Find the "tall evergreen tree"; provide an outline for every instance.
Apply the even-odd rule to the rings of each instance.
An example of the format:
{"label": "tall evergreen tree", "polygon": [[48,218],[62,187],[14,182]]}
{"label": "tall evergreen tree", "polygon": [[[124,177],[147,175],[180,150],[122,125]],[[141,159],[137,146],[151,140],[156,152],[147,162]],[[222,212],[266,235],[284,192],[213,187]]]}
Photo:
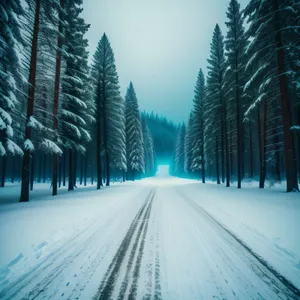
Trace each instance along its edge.
{"label": "tall evergreen tree", "polygon": [[89,105],[86,90],[87,82],[89,78],[88,59],[88,53],[86,49],[88,45],[88,41],[84,36],[89,27],[80,16],[82,0],[75,1],[67,0],[65,4],[68,25],[65,30],[65,52],[63,57],[66,65],[62,79],[62,92],[63,98],[61,110],[59,117],[61,124],[61,137],[63,144],[69,151],[69,190],[74,190],[75,181],[74,174],[76,170],[73,170],[74,162],[76,163],[76,151],[82,153],[86,152],[85,143],[91,140],[89,129],[87,126],[89,120],[93,118],[93,111]]}
{"label": "tall evergreen tree", "polygon": [[235,110],[232,114],[234,122],[236,126],[236,136],[237,158],[237,187],[241,189],[243,157],[243,138],[244,136],[242,120],[243,122],[243,109],[242,105],[243,99],[243,88],[245,81],[244,71],[245,69],[245,55],[248,42],[244,30],[242,13],[240,9],[240,4],[235,0],[231,0],[228,9],[227,16],[228,20],[226,23],[228,30],[225,42],[227,60],[228,68],[227,73],[228,79],[227,85],[230,89],[229,106]]}
{"label": "tall evergreen tree", "polygon": [[20,87],[21,77],[20,79],[21,67],[21,63],[17,53],[19,52],[18,45],[24,42],[21,35],[21,25],[18,18],[25,13],[24,12],[19,0],[14,1],[0,1],[0,73],[1,77],[0,84],[0,158],[2,155],[2,173],[0,186],[3,187],[5,183],[6,165],[6,158],[8,154],[23,154],[23,152],[16,142],[14,135],[14,112],[18,104],[18,87]]}
{"label": "tall evergreen tree", "polygon": [[125,107],[126,129],[126,139],[127,161],[127,171],[130,178],[134,180],[136,175],[145,172],[144,158],[143,137],[140,116],[137,97],[133,85],[131,81],[126,93],[125,102]]}
{"label": "tall evergreen tree", "polygon": [[222,178],[222,182],[224,182],[225,172],[226,169],[226,186],[230,187],[229,159],[229,155],[227,133],[227,116],[226,101],[224,87],[225,60],[224,51],[224,39],[218,23],[215,27],[210,48],[210,57],[208,60],[207,92],[208,101],[212,108],[211,115],[214,125],[216,128],[214,131],[217,136],[218,142],[220,146],[221,168]]}
{"label": "tall evergreen tree", "polygon": [[40,25],[41,9],[41,0],[37,0],[34,6],[34,21],[32,39],[31,43],[30,66],[29,78],[28,82],[29,84],[28,91],[27,108],[25,128],[24,145],[24,151],[22,167],[22,178],[21,191],[20,202],[25,202],[29,201],[29,180],[30,158],[30,154],[34,151],[34,147],[32,141],[31,128],[29,125],[32,120],[34,111],[35,90],[36,84],[37,59],[38,47],[38,38]]}
{"label": "tall evergreen tree", "polygon": [[185,172],[184,173],[185,157],[185,151],[184,147],[185,145],[186,127],[184,123],[180,126],[180,127],[178,132],[175,149],[175,154],[174,171],[175,175],[180,176],[184,176]]}
{"label": "tall evergreen tree", "polygon": [[195,86],[194,106],[193,111],[194,115],[194,119],[192,131],[192,136],[194,143],[193,142],[192,159],[192,163],[191,168],[194,172],[199,173],[201,172],[202,182],[205,183],[205,166],[204,135],[205,128],[204,127],[204,112],[205,90],[205,82],[204,75],[202,69],[200,69],[197,79],[196,88]]}
{"label": "tall evergreen tree", "polygon": [[145,118],[142,118],[142,129],[143,133],[144,151],[144,160],[145,172],[145,176],[148,177],[153,176],[155,172],[154,152],[154,149],[153,138],[150,130],[148,126]]}
{"label": "tall evergreen tree", "polygon": [[192,171],[193,150],[194,141],[193,130],[194,124],[194,120],[195,116],[193,112],[191,112],[189,117],[186,135],[185,138],[185,164],[184,169],[187,174],[191,175]]}
{"label": "tall evergreen tree", "polygon": [[[60,0],[59,14],[58,21],[58,28],[57,47],[56,52],[55,75],[55,85],[54,89],[53,110],[53,129],[57,135],[58,125],[58,116],[59,100],[59,96],[61,81],[60,83],[61,75],[61,63],[62,55],[63,37],[64,21],[65,17],[64,12],[65,0]],[[53,153],[53,164],[52,187],[52,196],[57,195],[57,187],[58,157],[57,153]]]}
{"label": "tall evergreen tree", "polygon": [[[95,53],[92,71],[94,80],[95,91],[97,139],[97,149],[96,153],[97,157],[97,188],[99,189],[102,183],[102,166],[101,162],[102,146],[105,159],[106,186],[110,186],[110,175],[111,159],[113,165],[116,160],[115,155],[124,155],[124,151],[123,147],[125,139],[124,122],[124,103],[120,93],[119,81],[115,63],[114,54],[106,34],[104,34],[99,42]],[[124,168],[125,157],[117,163]]]}
{"label": "tall evergreen tree", "polygon": [[245,88],[249,88],[254,82],[259,82],[259,87],[257,97],[251,106],[250,109],[263,102],[268,105],[273,102],[274,97],[273,94],[280,95],[281,113],[284,136],[284,149],[286,173],[287,185],[287,192],[298,190],[297,173],[297,168],[293,132],[290,130],[293,125],[291,98],[290,93],[291,82],[289,83],[288,73],[294,73],[289,62],[294,53],[297,48],[297,36],[299,36],[299,28],[293,24],[300,18],[297,14],[299,11],[299,6],[297,2],[293,0],[287,0],[283,1],[275,0],[260,1],[256,0],[251,0],[245,10],[245,15],[249,17],[250,27],[248,33],[253,39],[249,47],[253,54],[249,60],[248,66],[257,70],[248,82]]}

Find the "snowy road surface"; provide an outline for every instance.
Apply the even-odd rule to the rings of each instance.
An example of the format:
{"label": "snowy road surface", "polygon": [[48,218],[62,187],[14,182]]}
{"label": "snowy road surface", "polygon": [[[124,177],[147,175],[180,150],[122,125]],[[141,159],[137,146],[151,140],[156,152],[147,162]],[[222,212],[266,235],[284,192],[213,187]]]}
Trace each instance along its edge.
{"label": "snowy road surface", "polygon": [[[187,194],[183,185],[176,184],[176,180],[171,184],[164,186],[158,178],[157,184],[141,185],[132,189],[131,193],[122,193],[123,186],[114,189],[118,197],[112,197],[108,205],[101,207],[101,212],[70,236],[32,264],[22,273],[18,273],[8,281],[2,280],[0,287],[0,299],[164,299],[300,299],[300,291],[288,280],[277,272],[273,267],[257,254],[243,241],[218,221],[191,196]],[[5,278],[5,273],[2,269],[1,277]],[[101,191],[97,197],[101,200]],[[90,195],[95,197],[95,192]]]}

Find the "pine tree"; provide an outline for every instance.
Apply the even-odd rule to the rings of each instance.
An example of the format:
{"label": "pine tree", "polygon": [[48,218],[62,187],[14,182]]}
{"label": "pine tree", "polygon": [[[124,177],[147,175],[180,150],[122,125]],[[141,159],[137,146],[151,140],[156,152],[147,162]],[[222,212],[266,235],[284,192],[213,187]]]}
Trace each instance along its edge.
{"label": "pine tree", "polygon": [[225,42],[227,61],[228,66],[227,73],[228,79],[227,85],[231,91],[228,105],[236,112],[232,111],[233,120],[236,126],[236,136],[237,158],[237,187],[241,189],[243,157],[243,142],[244,136],[242,119],[243,121],[243,88],[245,81],[244,71],[245,67],[245,55],[248,42],[244,30],[242,13],[240,9],[240,4],[235,0],[231,0],[228,9],[227,16],[228,20],[226,23],[228,30]]}
{"label": "pine tree", "polygon": [[31,138],[31,128],[29,125],[32,120],[33,116],[34,109],[35,91],[36,82],[37,60],[37,56],[38,38],[40,23],[41,0],[36,0],[34,8],[34,24],[32,38],[31,46],[30,63],[30,70],[28,84],[29,82],[27,108],[25,128],[24,147],[24,152],[22,168],[22,180],[21,191],[20,202],[25,202],[29,201],[29,180],[30,158],[30,154],[34,151],[34,147]]}
{"label": "pine tree", "polygon": [[[226,186],[230,187],[229,157],[227,133],[227,111],[224,84],[225,63],[224,48],[224,39],[218,23],[215,27],[210,48],[210,59],[209,57],[208,62],[207,91],[207,98],[212,108],[211,115],[215,129],[214,131],[217,136],[218,143],[220,147],[222,182],[224,182],[225,172],[226,169]],[[219,153],[215,154],[219,156]]]}
{"label": "pine tree", "polygon": [[185,172],[184,173],[185,157],[185,151],[184,147],[185,143],[186,127],[184,123],[180,126],[177,137],[175,149],[175,159],[174,174],[180,177],[183,176],[184,176]]}
{"label": "pine tree", "polygon": [[[101,149],[103,144],[103,150],[105,158],[106,185],[110,186],[110,174],[111,160],[113,160],[112,165],[115,165],[116,155],[124,155],[123,145],[125,140],[124,121],[124,103],[120,94],[120,90],[118,76],[116,68],[114,54],[106,34],[104,34],[100,40],[94,56],[93,70],[92,71],[94,80],[96,111],[97,133],[97,178],[98,176],[97,186],[98,190],[102,183]],[[125,160],[124,157],[118,161],[118,165],[123,168]]]}
{"label": "pine tree", "polygon": [[87,96],[86,91],[86,86],[89,78],[88,57],[88,53],[86,49],[88,45],[88,41],[84,36],[89,27],[80,16],[82,10],[80,6],[82,1],[78,0],[76,5],[73,1],[69,0],[65,4],[68,25],[65,30],[65,52],[63,56],[66,65],[62,79],[62,95],[63,97],[61,110],[59,114],[59,118],[61,122],[61,137],[62,143],[69,151],[69,190],[73,190],[75,185],[76,177],[74,164],[76,164],[76,152],[85,153],[85,143],[91,141],[91,136],[87,125],[90,119],[93,119],[93,111],[89,105],[90,100]]}
{"label": "pine tree", "polygon": [[0,186],[4,188],[6,169],[6,158],[9,153],[13,155],[18,154],[22,156],[23,152],[16,142],[14,130],[14,112],[18,104],[18,88],[20,85],[21,80],[20,76],[21,70],[21,63],[18,54],[19,50],[17,45],[24,43],[21,34],[21,25],[18,19],[24,12],[20,0],[14,1],[1,1],[0,6],[0,73],[1,77],[0,86],[0,158],[2,155],[2,173]]}
{"label": "pine tree", "polygon": [[252,41],[249,47],[253,54],[248,63],[248,68],[256,69],[256,71],[247,84],[246,89],[256,82],[259,82],[259,88],[257,93],[257,97],[253,103],[249,108],[248,112],[256,106],[263,102],[268,106],[273,103],[273,95],[280,95],[281,113],[284,136],[284,150],[287,185],[287,192],[298,190],[296,157],[295,152],[294,138],[291,129],[293,125],[291,98],[289,89],[292,83],[289,83],[288,72],[294,74],[289,63],[297,48],[296,42],[299,31],[298,27],[294,25],[298,18],[299,6],[296,1],[292,0],[281,1],[275,0],[260,1],[256,0],[251,0],[245,10],[245,15],[249,17],[250,27],[248,32],[251,37],[255,37]]}
{"label": "pine tree", "polygon": [[205,166],[204,135],[205,128],[204,127],[204,112],[205,90],[205,82],[204,75],[202,69],[200,69],[197,79],[196,88],[195,86],[194,107],[193,109],[194,119],[192,131],[192,138],[194,142],[193,144],[192,157],[192,163],[191,168],[194,172],[199,173],[201,169],[202,182],[205,183]]}
{"label": "pine tree", "polygon": [[185,138],[185,164],[184,169],[187,174],[191,175],[192,171],[193,150],[194,140],[193,132],[194,124],[194,119],[195,117],[193,112],[191,112],[189,117],[186,135]]}
{"label": "pine tree", "polygon": [[143,136],[142,132],[140,116],[137,97],[133,85],[131,81],[126,93],[125,102],[125,107],[126,129],[126,141],[127,163],[127,170],[129,177],[134,181],[136,174],[140,174],[145,172],[144,159]]}
{"label": "pine tree", "polygon": [[[60,0],[60,8],[58,22],[58,35],[57,42],[55,70],[55,86],[54,90],[53,109],[53,129],[57,135],[58,125],[58,117],[59,99],[61,72],[62,47],[63,45],[63,31],[64,17],[65,17],[63,9],[65,4],[65,0]],[[57,195],[57,180],[58,156],[55,152],[53,155],[53,164],[52,187],[52,196]]]}
{"label": "pine tree", "polygon": [[[40,103],[37,103],[37,97],[43,90],[43,85],[39,91],[39,85],[42,81],[46,82],[51,70],[44,66],[42,75],[39,66],[47,60],[47,65],[52,65],[51,61],[51,57],[47,56],[44,45],[45,43],[50,44],[51,37],[54,32],[57,12],[60,4],[55,0],[44,1],[40,0],[26,0],[28,7],[26,14],[26,28],[25,41],[28,46],[29,52],[25,51],[25,56],[29,62],[26,66],[25,77],[29,76],[26,88],[27,100],[21,110],[24,111],[25,116],[24,129],[24,153],[22,165],[22,180],[20,202],[29,201],[29,198],[30,160],[33,168],[34,166],[34,152],[39,148],[48,151],[60,153],[62,152],[52,139],[47,139],[47,134],[50,136],[49,130],[39,121],[38,116],[42,116],[41,112]],[[44,134],[35,134],[42,131]]]}
{"label": "pine tree", "polygon": [[153,138],[150,130],[147,124],[145,117],[142,117],[142,127],[144,146],[144,160],[145,172],[145,176],[148,177],[153,176],[155,171],[154,152]]}

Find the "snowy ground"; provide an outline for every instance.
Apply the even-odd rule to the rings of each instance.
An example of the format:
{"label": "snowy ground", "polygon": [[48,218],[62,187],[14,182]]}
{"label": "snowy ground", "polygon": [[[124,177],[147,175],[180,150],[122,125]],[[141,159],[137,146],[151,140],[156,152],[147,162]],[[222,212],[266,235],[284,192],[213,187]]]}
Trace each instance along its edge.
{"label": "snowy ground", "polygon": [[133,183],[116,184],[99,192],[93,187],[82,188],[73,193],[61,192],[61,196],[54,198],[49,195],[49,185],[37,185],[30,203],[15,203],[20,187],[16,185],[0,190],[0,299],[229,299],[300,299],[300,244],[298,230],[300,226],[300,194],[286,194],[281,187],[262,191],[250,186],[241,190],[210,184],[203,185],[199,182],[168,177],[163,167],[156,178]]}

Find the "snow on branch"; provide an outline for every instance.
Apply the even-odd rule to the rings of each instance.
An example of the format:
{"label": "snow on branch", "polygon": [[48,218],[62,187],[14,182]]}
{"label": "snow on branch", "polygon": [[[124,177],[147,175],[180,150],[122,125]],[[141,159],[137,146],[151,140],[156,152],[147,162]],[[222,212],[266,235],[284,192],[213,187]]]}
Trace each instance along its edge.
{"label": "snow on branch", "polygon": [[20,155],[22,156],[24,154],[21,148],[15,143],[11,140],[8,140],[7,143],[7,149],[11,154],[16,155]]}
{"label": "snow on branch", "polygon": [[46,151],[60,155],[64,154],[63,153],[63,152],[55,143],[48,139],[43,139],[43,140],[40,145],[40,148]]}
{"label": "snow on branch", "polygon": [[300,126],[292,126],[290,129],[293,131],[295,131],[300,132]]}
{"label": "snow on branch", "polygon": [[26,150],[30,150],[28,151],[33,152],[35,149],[33,143],[32,144],[31,140],[27,139],[24,141],[24,149]]}
{"label": "snow on branch", "polygon": [[44,128],[43,124],[41,123],[32,116],[30,116],[27,126],[33,129],[43,130]]}

